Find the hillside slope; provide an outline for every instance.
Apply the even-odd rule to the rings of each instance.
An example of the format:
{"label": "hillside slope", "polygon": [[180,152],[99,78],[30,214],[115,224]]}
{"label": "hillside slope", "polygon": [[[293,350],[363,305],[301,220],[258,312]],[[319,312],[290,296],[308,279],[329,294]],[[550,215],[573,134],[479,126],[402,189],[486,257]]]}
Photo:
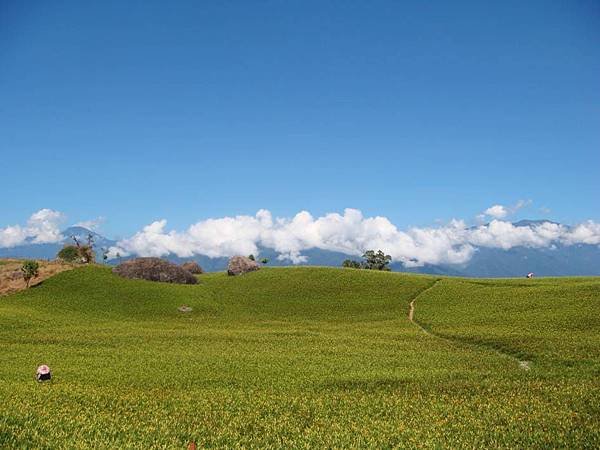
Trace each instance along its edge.
{"label": "hillside slope", "polygon": [[[240,277],[211,274],[201,275],[199,285],[181,286],[120,279],[104,268],[90,267],[62,273],[27,291],[0,298],[0,397],[5,400],[0,416],[0,447],[72,447],[183,448],[191,440],[200,446],[295,447],[482,447],[597,447],[600,443],[598,366],[600,360],[597,321],[580,322],[581,317],[600,313],[600,281],[594,279],[515,281],[478,282],[379,272],[320,268],[267,269]],[[47,362],[56,375],[52,382],[39,385],[32,380],[36,365]],[[407,319],[409,303],[416,298],[416,318],[445,339],[426,334]],[[534,360],[530,371],[521,371],[517,360],[494,349],[499,345],[509,354],[525,353]],[[522,311],[529,311],[526,330],[512,319],[510,297]],[[573,343],[567,362],[553,350],[566,333]],[[541,297],[570,302],[561,319],[555,305],[538,301]],[[462,338],[472,325],[478,325],[476,339]],[[486,298],[488,309],[477,316],[480,300]],[[194,310],[181,314],[177,308],[185,303]],[[576,359],[584,348],[583,363]],[[473,324],[464,320],[472,314]]]}

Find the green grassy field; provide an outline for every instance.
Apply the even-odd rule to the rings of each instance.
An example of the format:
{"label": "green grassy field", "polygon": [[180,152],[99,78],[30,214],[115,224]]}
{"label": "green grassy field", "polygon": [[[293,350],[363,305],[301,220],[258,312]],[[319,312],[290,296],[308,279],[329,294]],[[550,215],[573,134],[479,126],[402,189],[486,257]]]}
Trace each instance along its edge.
{"label": "green grassy field", "polygon": [[[181,286],[120,279],[104,268],[90,267],[64,272],[27,291],[0,298],[0,447],[59,448],[183,448],[192,440],[200,447],[379,447],[470,447],[599,448],[600,438],[600,279],[466,280],[366,271],[318,268],[266,269],[239,277],[216,274],[201,275],[199,285]],[[54,381],[40,384],[32,380],[36,366],[44,362],[54,370]],[[407,319],[409,304],[416,297],[414,318],[426,331]],[[177,308],[184,303],[194,310],[183,314]],[[528,361],[530,370],[521,369],[519,361]]]}

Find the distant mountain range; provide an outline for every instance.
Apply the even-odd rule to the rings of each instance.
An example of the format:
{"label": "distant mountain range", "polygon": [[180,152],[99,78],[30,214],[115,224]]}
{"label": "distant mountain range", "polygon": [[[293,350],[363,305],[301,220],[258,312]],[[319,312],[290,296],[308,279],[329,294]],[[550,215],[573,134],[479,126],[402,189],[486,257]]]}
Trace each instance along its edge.
{"label": "distant mountain range", "polygon": [[62,231],[61,233],[64,238],[61,242],[56,243],[42,244],[35,243],[30,239],[24,244],[18,246],[6,248],[0,248],[0,258],[5,258],[9,257],[18,258],[54,259],[59,251],[66,245],[74,244],[72,237],[74,236],[83,243],[87,242],[88,233],[93,235],[98,261],[102,259],[99,249],[103,247],[107,248],[111,246],[116,245],[116,241],[106,238],[95,232],[83,227],[73,226]]}
{"label": "distant mountain range", "polygon": [[[479,247],[473,256],[467,263],[460,265],[427,265],[415,268],[405,268],[400,262],[392,262],[391,268],[395,271],[455,276],[478,277],[519,277],[533,271],[537,276],[557,276],[600,275],[600,246],[582,244],[569,246],[558,244],[545,248],[514,247],[508,250]],[[85,242],[89,232],[93,235],[97,252],[97,259],[101,263],[101,252],[97,249],[116,245],[116,241],[105,238],[99,234],[82,227],[70,227],[63,231],[64,241],[53,244],[39,244],[31,242],[11,248],[0,248],[0,257],[53,259],[64,245],[73,243],[72,235]],[[360,259],[356,257],[337,252],[312,248],[301,253],[308,258],[304,265],[333,266],[340,266],[345,259]],[[225,269],[229,259],[225,257],[211,258],[201,255],[190,258],[181,258],[170,254],[166,259],[179,263],[190,260],[196,261],[207,271],[219,271]],[[260,252],[260,258],[269,258],[268,266],[278,266],[291,265],[289,261],[277,260],[278,253],[271,249],[263,248]],[[512,224],[519,227],[527,227],[550,221],[540,220],[523,220]],[[116,264],[131,257],[110,260],[109,264]]]}

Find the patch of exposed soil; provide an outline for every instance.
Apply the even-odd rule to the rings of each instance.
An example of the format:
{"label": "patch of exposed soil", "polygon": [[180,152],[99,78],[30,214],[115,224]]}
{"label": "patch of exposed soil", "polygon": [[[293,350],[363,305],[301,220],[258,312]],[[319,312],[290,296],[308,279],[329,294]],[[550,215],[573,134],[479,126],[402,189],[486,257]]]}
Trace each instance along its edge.
{"label": "patch of exposed soil", "polygon": [[[0,296],[12,293],[25,289],[26,285],[21,273],[22,260],[6,259],[0,259]],[[55,261],[47,261],[39,260],[39,273],[38,277],[31,280],[30,286],[36,285],[48,278],[61,272],[75,268],[77,266]]]}

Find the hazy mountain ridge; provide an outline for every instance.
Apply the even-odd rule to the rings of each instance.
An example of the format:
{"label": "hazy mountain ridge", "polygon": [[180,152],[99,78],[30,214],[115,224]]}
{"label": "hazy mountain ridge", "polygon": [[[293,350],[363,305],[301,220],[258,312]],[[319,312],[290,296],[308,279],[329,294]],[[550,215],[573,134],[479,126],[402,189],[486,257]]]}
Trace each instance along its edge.
{"label": "hazy mountain ridge", "polygon": [[[460,265],[428,265],[408,269],[399,262],[392,262],[391,268],[395,271],[455,276],[480,277],[506,277],[523,276],[530,271],[539,276],[584,275],[600,275],[600,246],[582,244],[569,246],[557,244],[547,248],[515,247],[507,250],[496,248],[478,247],[472,258],[467,263]],[[98,261],[102,260],[100,248],[105,248],[116,245],[116,241],[107,238],[83,227],[74,226],[66,229],[61,233],[64,237],[61,242],[52,244],[38,244],[33,242],[10,248],[0,248],[0,257],[53,259],[62,246],[73,243],[72,235],[76,237],[84,243],[89,233],[93,235]],[[340,266],[345,259],[361,259],[356,256],[327,250],[313,248],[301,252],[307,259],[302,265],[325,266]],[[219,271],[226,269],[228,257],[211,258],[202,254],[188,259],[169,254],[166,259],[179,263],[190,260],[196,261],[207,271]],[[257,257],[269,259],[268,266],[282,266],[291,265],[291,261],[278,259],[278,254],[274,249],[261,248]],[[522,220],[512,224],[517,227],[529,227],[539,225],[546,222],[555,223],[548,220]],[[117,264],[134,256],[110,260],[108,264]]]}
{"label": "hazy mountain ridge", "polygon": [[116,244],[116,241],[107,238],[93,231],[83,227],[77,226],[73,226],[66,229],[61,232],[63,239],[57,243],[45,243],[41,244],[33,242],[32,239],[28,239],[26,244],[5,248],[0,248],[0,257],[5,258],[9,257],[18,258],[54,259],[59,251],[66,245],[74,245],[73,235],[82,243],[86,243],[89,234],[92,234],[94,241],[94,245],[96,252],[96,258],[98,262],[102,260],[100,248],[107,248]]}

